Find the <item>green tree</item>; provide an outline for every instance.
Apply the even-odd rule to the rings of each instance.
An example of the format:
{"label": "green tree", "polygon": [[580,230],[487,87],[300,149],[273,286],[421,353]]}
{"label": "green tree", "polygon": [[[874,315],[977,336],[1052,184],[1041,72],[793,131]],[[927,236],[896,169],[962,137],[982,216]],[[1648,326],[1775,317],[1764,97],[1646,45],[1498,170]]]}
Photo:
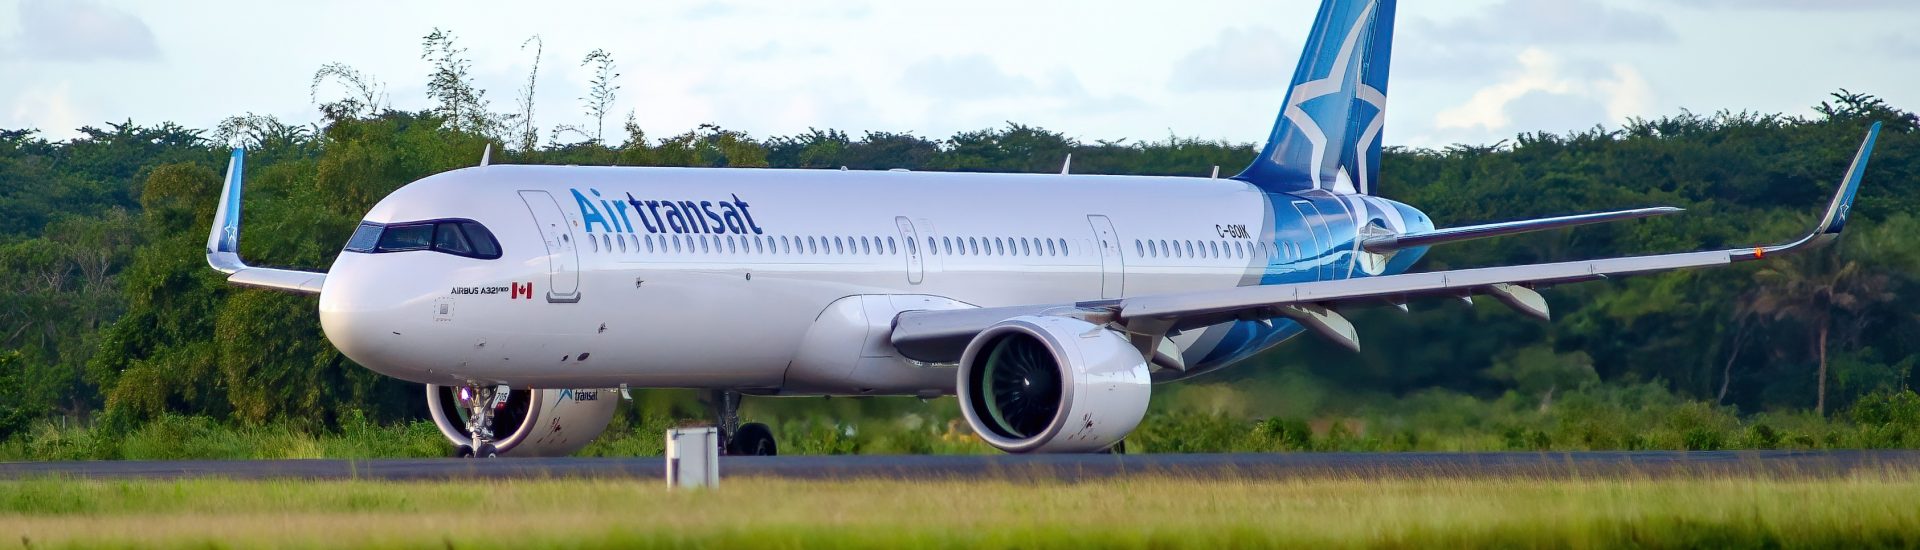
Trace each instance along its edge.
{"label": "green tree", "polygon": [[1810,358],[1817,363],[1816,374],[1817,394],[1814,412],[1824,415],[1827,401],[1829,342],[1839,316],[1857,315],[1877,304],[1896,300],[1896,296],[1889,291],[1889,279],[1886,275],[1864,270],[1860,262],[1841,258],[1827,251],[1790,257],[1784,261],[1777,261],[1755,272],[1754,279],[1761,289],[1746,306],[1756,315],[1772,321],[1793,323],[1807,331]]}

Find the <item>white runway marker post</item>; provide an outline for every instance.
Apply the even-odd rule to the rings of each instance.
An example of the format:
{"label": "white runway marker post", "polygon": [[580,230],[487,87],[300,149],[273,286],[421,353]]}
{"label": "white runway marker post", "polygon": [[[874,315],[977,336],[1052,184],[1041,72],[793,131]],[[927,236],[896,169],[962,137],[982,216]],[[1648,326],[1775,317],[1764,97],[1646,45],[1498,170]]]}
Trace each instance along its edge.
{"label": "white runway marker post", "polygon": [[691,488],[717,488],[719,477],[718,465],[719,435],[716,427],[699,428],[677,428],[668,430],[666,434],[666,477],[669,489]]}

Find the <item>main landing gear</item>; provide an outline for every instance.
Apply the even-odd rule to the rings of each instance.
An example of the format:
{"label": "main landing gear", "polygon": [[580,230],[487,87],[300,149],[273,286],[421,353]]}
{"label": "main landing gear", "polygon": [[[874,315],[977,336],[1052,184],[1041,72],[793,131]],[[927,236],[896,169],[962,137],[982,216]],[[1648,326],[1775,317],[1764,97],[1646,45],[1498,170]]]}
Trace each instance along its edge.
{"label": "main landing gear", "polygon": [[740,424],[738,414],[741,395],[738,391],[715,390],[712,394],[712,401],[722,444],[722,454],[737,456],[776,456],[777,446],[770,427],[761,423]]}
{"label": "main landing gear", "polygon": [[497,458],[500,454],[493,442],[493,424],[496,413],[505,407],[510,391],[507,385],[488,387],[468,385],[458,388],[456,397],[458,405],[467,412],[466,417],[467,426],[473,445],[458,445],[453,453],[456,458]]}

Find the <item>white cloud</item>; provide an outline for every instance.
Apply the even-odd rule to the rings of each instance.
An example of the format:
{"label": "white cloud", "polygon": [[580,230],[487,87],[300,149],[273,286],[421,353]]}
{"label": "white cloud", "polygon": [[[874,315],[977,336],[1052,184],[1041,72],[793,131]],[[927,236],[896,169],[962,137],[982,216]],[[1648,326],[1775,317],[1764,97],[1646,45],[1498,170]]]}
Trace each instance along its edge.
{"label": "white cloud", "polygon": [[902,73],[901,84],[907,89],[933,98],[969,100],[997,98],[1024,94],[1038,89],[1036,84],[1027,77],[1008,73],[986,55],[974,54],[957,57],[939,57],[923,60],[906,67]]}
{"label": "white cloud", "polygon": [[[1632,66],[1622,63],[1612,65],[1610,74],[1594,78],[1569,75],[1563,60],[1539,48],[1527,48],[1516,57],[1518,67],[1502,80],[1477,91],[1465,102],[1441,110],[1433,117],[1434,128],[1441,130],[1479,130],[1487,132],[1543,128],[1556,131],[1618,122],[1627,117],[1646,114],[1653,103],[1653,92],[1647,80]],[[1590,104],[1604,110],[1605,120],[1585,120],[1595,115],[1588,114]],[[1555,104],[1564,106],[1561,113],[1543,106]],[[1525,97],[1524,109],[1515,106]],[[1517,113],[1525,113],[1525,119],[1516,120]]]}
{"label": "white cloud", "polygon": [[1257,90],[1276,90],[1284,87],[1299,55],[1299,45],[1281,38],[1279,33],[1266,27],[1235,28],[1223,29],[1212,43],[1192,51],[1177,62],[1170,77],[1169,89],[1176,92],[1230,90],[1234,91]]}
{"label": "white cloud", "polygon": [[1920,3],[1909,0],[1709,0],[1676,0],[1675,4],[1699,8],[1752,10],[1817,11],[1827,12],[1838,11],[1864,11],[1888,9],[1909,9],[1920,8]]}
{"label": "white cloud", "polygon": [[1883,35],[1874,45],[1887,55],[1896,59],[1906,61],[1912,61],[1920,58],[1920,39],[1908,34],[1896,34],[1892,33]]}
{"label": "white cloud", "polygon": [[74,103],[71,82],[62,81],[55,85],[30,87],[20,92],[13,102],[10,112],[10,123],[4,126],[11,128],[37,128],[50,139],[64,139],[78,136],[77,129],[84,124]]}
{"label": "white cloud", "polygon": [[1505,80],[1479,90],[1464,103],[1438,112],[1434,119],[1435,127],[1442,129],[1464,129],[1477,127],[1489,130],[1501,130],[1513,125],[1506,111],[1507,104],[1532,92],[1545,92],[1559,94],[1571,93],[1575,88],[1575,83],[1561,77],[1557,59],[1542,50],[1530,48],[1518,55],[1519,70]]}
{"label": "white cloud", "polygon": [[21,32],[12,38],[12,52],[30,59],[54,61],[82,62],[100,60],[123,60],[146,61],[158,59],[160,55],[153,33],[141,19],[130,14],[85,0],[25,0],[18,5]]}
{"label": "white cloud", "polygon": [[1506,0],[1489,6],[1477,14],[1442,22],[1424,18],[1413,18],[1408,26],[1425,40],[1447,45],[1480,44],[1664,43],[1675,41],[1676,33],[1660,15],[1627,9],[1606,6],[1595,0]]}
{"label": "white cloud", "polygon": [[1632,66],[1622,63],[1617,63],[1612,66],[1613,78],[1593,81],[1591,94],[1603,99],[1607,110],[1608,122],[1617,123],[1629,117],[1648,115],[1651,111],[1653,102],[1653,91],[1647,80]]}

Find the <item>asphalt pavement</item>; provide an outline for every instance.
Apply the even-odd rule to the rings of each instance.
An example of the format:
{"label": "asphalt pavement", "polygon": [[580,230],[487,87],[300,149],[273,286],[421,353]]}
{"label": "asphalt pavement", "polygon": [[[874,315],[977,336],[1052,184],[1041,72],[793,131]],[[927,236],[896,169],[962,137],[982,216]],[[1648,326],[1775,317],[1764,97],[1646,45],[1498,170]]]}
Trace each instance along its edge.
{"label": "asphalt pavement", "polygon": [[[953,479],[1073,480],[1131,476],[1168,476],[1223,479],[1341,476],[1359,478],[1392,476],[1594,478],[1741,475],[1828,477],[1875,471],[1920,469],[1920,451],[1728,451],[1706,452],[1648,451],[1640,452],[1353,453],[1059,455],[922,456],[918,455],[745,457],[721,457],[721,475],[825,480],[871,478],[938,480]],[[240,479],[357,479],[402,480],[582,478],[664,479],[664,461],[659,457],[628,458],[379,459],[371,460],[314,459],[282,460],[90,461],[0,463],[0,479],[46,478],[139,479],[221,478]]]}

